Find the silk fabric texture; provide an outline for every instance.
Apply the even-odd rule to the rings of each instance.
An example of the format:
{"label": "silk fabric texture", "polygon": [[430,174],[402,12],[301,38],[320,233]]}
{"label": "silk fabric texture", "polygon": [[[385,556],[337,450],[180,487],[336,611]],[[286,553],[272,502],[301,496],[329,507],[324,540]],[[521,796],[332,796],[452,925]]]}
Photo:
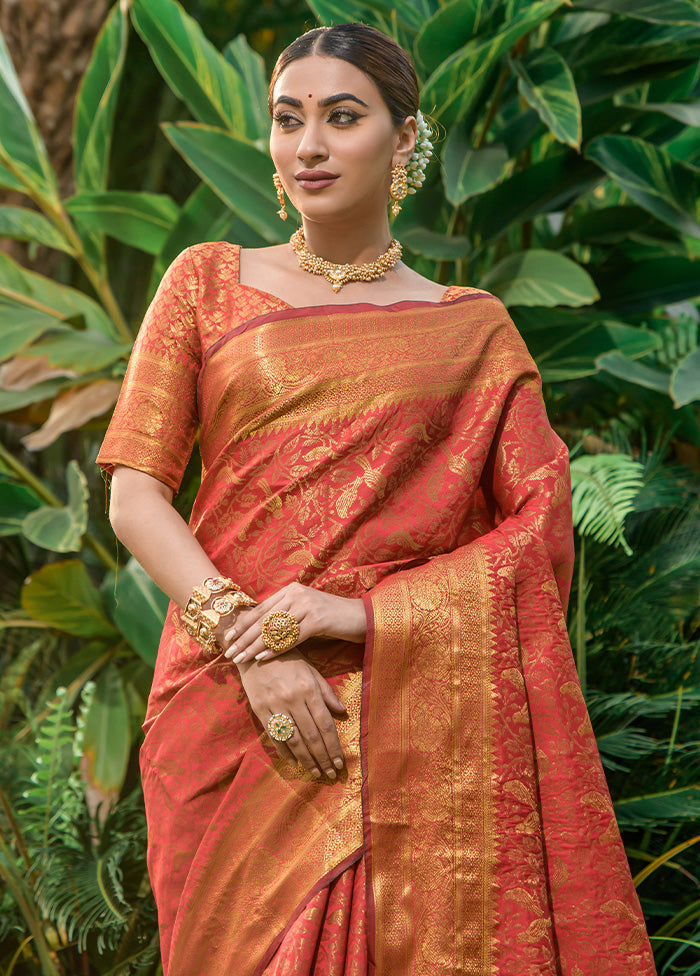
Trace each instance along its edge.
{"label": "silk fabric texture", "polygon": [[365,601],[369,627],[365,646],[314,638],[302,647],[348,708],[337,724],[348,767],[335,783],[319,782],[280,759],[246,701],[235,665],[207,653],[186,634],[180,609],[171,602],[160,644],[141,757],[149,830],[149,869],[158,905],[165,976],[366,976],[643,976],[656,972],[568,643],[564,619],[573,559],[567,451],[547,422],[536,368],[500,301],[478,289],[448,288],[440,301],[293,308],[271,294],[238,282],[238,247],[217,241],[188,248],[171,264],[145,317],[98,461],[109,473],[117,462],[147,472],[177,491],[198,430],[203,475],[190,520],[191,529],[220,572],[261,600],[291,581]]}

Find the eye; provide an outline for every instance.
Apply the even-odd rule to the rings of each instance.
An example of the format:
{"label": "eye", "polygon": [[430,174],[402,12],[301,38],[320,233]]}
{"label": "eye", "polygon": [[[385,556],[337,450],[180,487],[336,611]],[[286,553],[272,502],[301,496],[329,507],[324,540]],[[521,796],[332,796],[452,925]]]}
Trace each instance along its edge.
{"label": "eye", "polygon": [[352,123],[361,117],[358,113],[346,108],[334,109],[330,114],[329,121],[334,124],[347,125]]}
{"label": "eye", "polygon": [[280,128],[285,129],[293,127],[302,123],[294,116],[285,112],[277,112],[273,117],[274,120]]}

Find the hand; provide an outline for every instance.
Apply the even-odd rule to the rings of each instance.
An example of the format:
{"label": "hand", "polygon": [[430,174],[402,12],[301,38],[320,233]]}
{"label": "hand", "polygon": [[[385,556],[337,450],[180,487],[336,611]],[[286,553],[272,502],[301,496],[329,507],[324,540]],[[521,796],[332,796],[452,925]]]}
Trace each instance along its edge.
{"label": "hand", "polygon": [[290,651],[281,659],[264,662],[251,662],[240,667],[241,681],[253,711],[265,729],[272,714],[281,713],[290,716],[295,726],[294,734],[285,742],[272,741],[281,757],[293,763],[299,763],[316,778],[320,778],[322,769],[330,779],[335,779],[344,761],[335,723],[330,712],[345,713],[345,708],[328,683],[297,651]]}
{"label": "hand", "polygon": [[293,615],[299,626],[299,635],[295,646],[312,637],[329,637],[359,643],[365,640],[367,626],[364,605],[361,599],[350,599],[333,595],[298,583],[291,583],[274,594],[252,609],[239,611],[235,622],[229,626],[225,623],[217,628],[216,635],[221,646],[225,648],[225,656],[239,665],[254,659],[261,661],[269,660],[286,651],[277,652],[265,646],[262,639],[262,629],[264,618],[274,611],[287,611]]}

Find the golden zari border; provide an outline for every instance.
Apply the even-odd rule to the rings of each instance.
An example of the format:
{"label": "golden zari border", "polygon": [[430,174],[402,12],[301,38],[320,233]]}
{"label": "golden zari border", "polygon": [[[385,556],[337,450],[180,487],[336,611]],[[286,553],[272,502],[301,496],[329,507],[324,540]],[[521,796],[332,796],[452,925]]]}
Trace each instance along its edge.
{"label": "golden zari border", "polygon": [[370,869],[369,922],[374,934],[374,958],[377,974],[409,976],[484,976],[491,971],[493,924],[493,868],[490,601],[487,564],[479,548],[474,546],[383,582],[370,595],[374,631],[368,652],[369,690],[366,721],[367,775],[365,831]]}

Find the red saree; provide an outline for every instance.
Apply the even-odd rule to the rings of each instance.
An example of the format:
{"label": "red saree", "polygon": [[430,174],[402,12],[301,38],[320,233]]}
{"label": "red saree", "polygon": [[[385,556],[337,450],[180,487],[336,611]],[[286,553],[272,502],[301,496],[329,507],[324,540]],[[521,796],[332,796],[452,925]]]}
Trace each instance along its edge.
{"label": "red saree", "polygon": [[349,708],[338,725],[348,769],[335,784],[316,781],[280,761],[247,704],[235,667],[190,642],[175,604],[168,609],[148,711],[141,762],[149,823],[149,867],[158,904],[165,976],[462,976],[651,976],[654,965],[567,641],[564,617],[572,558],[567,452],[546,421],[536,369],[500,302],[475,289],[448,289],[441,302],[291,308],[273,296],[237,283],[237,247],[220,242],[187,249],[170,267],[144,322],[98,462],[109,471],[116,462],[139,468],[177,489],[198,428],[203,471],[190,525],[217,568],[261,599],[292,580],[365,601],[369,624],[366,646],[315,640],[303,648]]}

